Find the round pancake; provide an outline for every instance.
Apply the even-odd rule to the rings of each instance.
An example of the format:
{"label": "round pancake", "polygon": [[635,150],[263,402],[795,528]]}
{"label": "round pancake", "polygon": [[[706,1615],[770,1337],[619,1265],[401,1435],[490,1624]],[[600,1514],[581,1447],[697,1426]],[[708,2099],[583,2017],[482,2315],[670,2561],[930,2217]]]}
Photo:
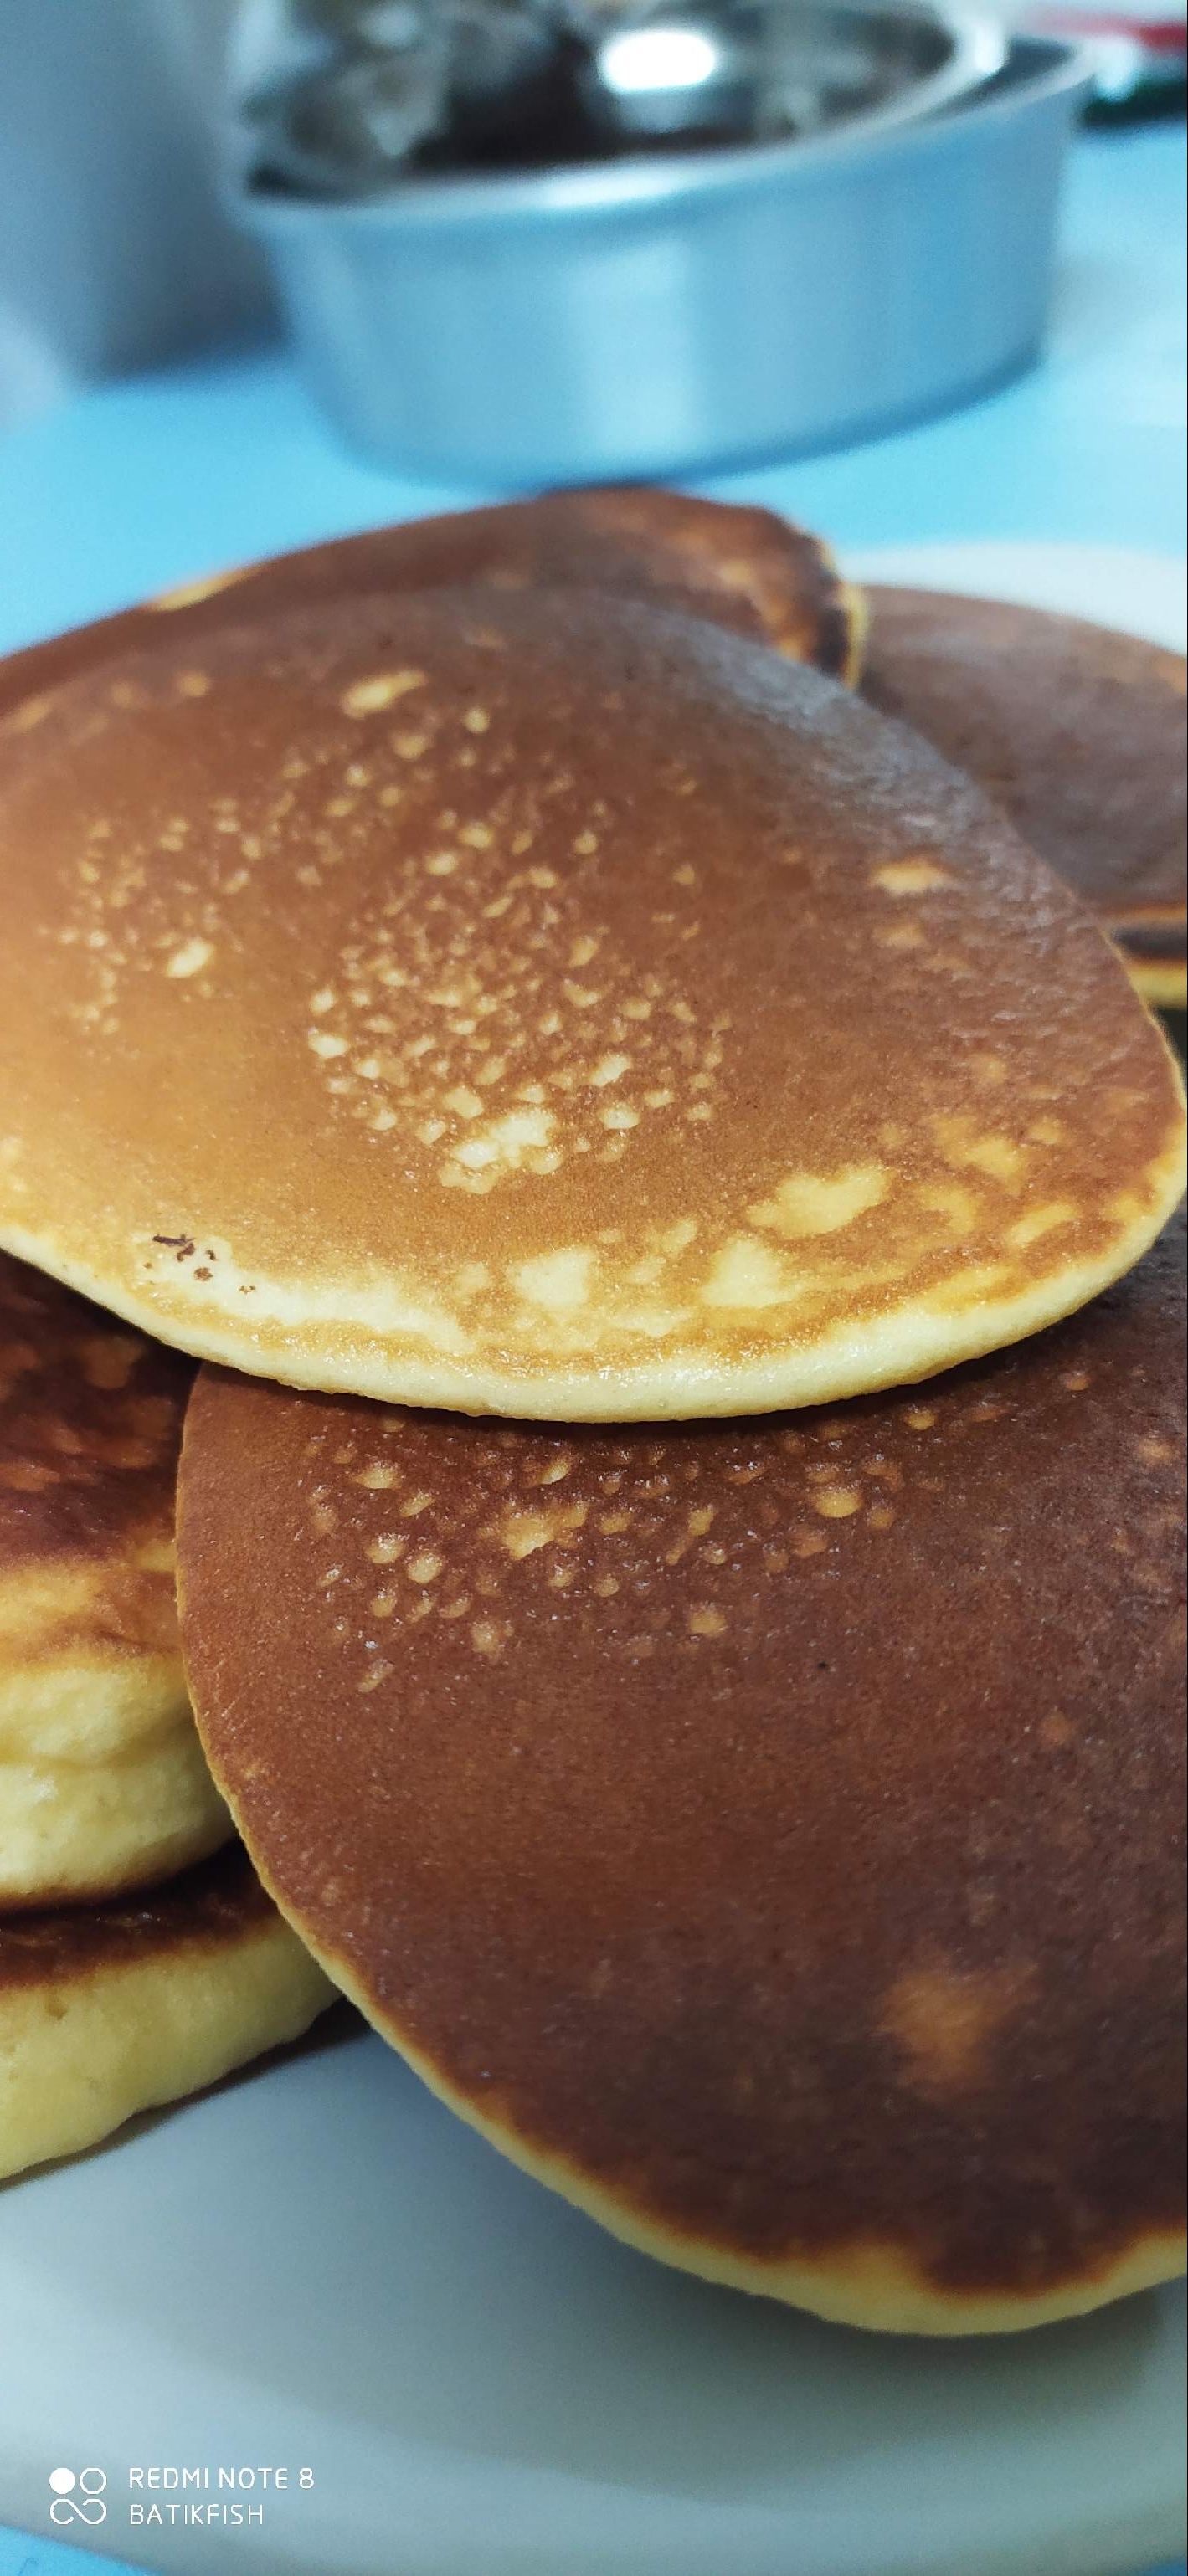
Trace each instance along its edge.
{"label": "round pancake", "polygon": [[334,1989],[265,1896],[237,1843],[137,1901],[30,1915],[0,1924],[0,2177],[94,2145],[135,2114],[196,2092],[268,2049],[297,2038],[334,1997]]}
{"label": "round pancake", "polygon": [[860,2325],[943,2334],[1005,2329],[1077,2313],[1183,2265],[1182,1225],[1126,1281],[1068,1324],[915,1392],[791,1418],[620,1431],[480,1425],[201,1373],[187,1424],[178,1496],[183,1636],[200,1730],[264,1882],[330,1972],[442,2096],[508,2154],[634,2244],[690,2270]]}
{"label": "round pancake", "polygon": [[164,628],[191,642],[232,622],[347,599],[484,580],[503,588],[576,587],[681,607],[853,684],[859,676],[866,621],[864,595],[843,581],[824,542],[762,508],[716,503],[648,486],[549,493],[539,498],[384,527],[194,581],[126,611],[0,659],[0,716],[28,703],[35,721],[39,698],[62,681],[125,652],[157,649]]}
{"label": "round pancake", "polygon": [[868,592],[871,623],[863,689],[871,704],[911,725],[988,790],[1030,843],[1091,907],[1119,949],[1138,989],[1151,1004],[1183,1008],[1188,982],[1188,929],[1185,893],[1185,660],[1160,647],[1074,619],[996,602],[889,588]]}
{"label": "round pancake", "polygon": [[969,783],[831,682],[691,619],[586,595],[441,592],[226,631],[203,652],[124,661],[56,693],[40,725],[9,739],[1,812],[0,1241],[169,1341],[259,1374],[394,1399],[548,1418],[678,1417],[808,1402],[921,1376],[1068,1312],[1140,1256],[1183,1186],[1184,1099],[1172,1058],[1095,927]]}
{"label": "round pancake", "polygon": [[0,1253],[0,1908],[68,1903],[140,1885],[186,1866],[228,1839],[231,1822],[208,1774],[189,1709],[177,1635],[174,1571],[174,1483],[191,1366],[23,1264]]}

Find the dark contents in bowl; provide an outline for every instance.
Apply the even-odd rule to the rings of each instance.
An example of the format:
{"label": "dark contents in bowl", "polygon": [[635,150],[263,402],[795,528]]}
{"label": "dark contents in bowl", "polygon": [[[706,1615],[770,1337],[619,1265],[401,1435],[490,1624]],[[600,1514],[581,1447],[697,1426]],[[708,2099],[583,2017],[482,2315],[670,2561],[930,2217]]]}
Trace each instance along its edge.
{"label": "dark contents in bowl", "polygon": [[800,137],[881,105],[910,82],[942,68],[950,43],[943,25],[925,14],[856,6],[849,0],[616,0],[276,0],[272,55],[245,86],[238,108],[254,187],[305,195],[367,198],[408,177],[541,170],[639,155],[777,142]]}

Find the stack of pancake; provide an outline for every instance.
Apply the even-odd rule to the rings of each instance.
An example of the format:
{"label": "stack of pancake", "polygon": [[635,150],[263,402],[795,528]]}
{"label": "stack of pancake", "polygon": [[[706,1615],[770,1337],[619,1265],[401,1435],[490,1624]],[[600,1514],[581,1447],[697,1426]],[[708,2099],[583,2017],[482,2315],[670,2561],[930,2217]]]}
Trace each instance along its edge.
{"label": "stack of pancake", "polygon": [[[89,1993],[151,1949],[135,2086],[86,2130],[206,2077],[181,1950],[231,2063],[311,2017],[333,1980],[459,2113],[529,2170],[660,2259],[857,2324],[944,2334],[1031,2325],[1170,2276],[1183,2262],[1181,1519],[1184,1099],[1169,1049],[1134,985],[1166,999],[1177,956],[1167,747],[1183,692],[1171,657],[974,603],[928,603],[877,599],[862,703],[863,612],[816,543],[760,513],[621,491],[553,498],[349,541],[194,589],[15,659],[0,675],[0,1231],[46,1388],[22,1413],[31,1574],[0,1528],[64,1680],[13,1683],[19,1735],[49,1783],[13,1836],[18,1895],[55,1906],[0,1937],[0,2011],[38,1974]],[[97,1559],[129,1686],[108,1722],[104,1659],[75,1652],[79,1547]],[[155,1343],[202,1360],[187,1408],[177,1503],[182,1654],[215,1795],[197,1765],[169,1621],[170,1468],[187,1369]],[[17,2031],[9,2165],[82,2141],[28,2108],[46,2088]],[[232,1817],[264,1889],[244,1930],[246,1859],[207,1859]],[[1107,811],[1106,778],[1141,738],[1143,778]],[[190,1862],[173,1895],[129,1904],[128,1886]],[[217,1937],[237,1958],[216,1992]]]}
{"label": "stack of pancake", "polygon": [[334,1991],[260,1889],[202,1755],[187,1698],[177,1628],[174,1568],[175,1474],[193,1365],[7,1254],[0,1254],[0,2173],[95,2143],[131,2113],[187,2093],[305,2028]]}

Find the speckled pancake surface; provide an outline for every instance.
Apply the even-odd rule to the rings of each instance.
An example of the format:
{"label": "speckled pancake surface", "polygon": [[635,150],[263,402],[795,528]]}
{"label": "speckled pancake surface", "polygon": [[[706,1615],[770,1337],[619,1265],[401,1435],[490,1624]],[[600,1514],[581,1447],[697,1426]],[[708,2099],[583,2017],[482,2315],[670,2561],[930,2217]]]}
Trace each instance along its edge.
{"label": "speckled pancake surface", "polygon": [[1183,2261],[1183,1229],[1178,1225],[1129,1278],[1068,1324],[918,1390],[785,1418],[618,1431],[479,1424],[281,1390],[213,1370],[200,1374],[184,1440],[179,1519],[183,1633],[200,1728],[264,1880],[334,1976],[442,2094],[498,2145],[615,2230],[671,2262],[859,2324],[945,2333],[1006,2328],[1078,2311],[1176,2271]]}
{"label": "speckled pancake surface", "polygon": [[198,1745],[185,1687],[177,1630],[174,1567],[175,1482],[182,1421],[192,1375],[189,1364],[22,1263],[0,1253],[0,1907],[58,1904],[105,1895],[180,1869],[226,1840],[232,1828]]}
{"label": "speckled pancake surface", "polygon": [[0,2178],[98,2143],[135,2113],[183,2098],[267,2050],[300,2036],[336,1992],[265,1895],[241,1846],[236,1843],[136,1901],[28,1915],[0,1923]]}
{"label": "speckled pancake surface", "polygon": [[1140,991],[1154,1004],[1183,1007],[1186,989],[1185,658],[1129,636],[1039,610],[926,592],[874,587],[868,594],[871,622],[862,689],[872,705],[909,723],[987,789],[1032,845],[1090,906],[1116,942]]}
{"label": "speckled pancake surface", "polygon": [[331,601],[480,580],[506,588],[575,587],[656,601],[688,610],[852,683],[859,674],[866,621],[863,595],[841,579],[824,542],[773,513],[643,486],[550,493],[538,498],[384,527],[189,582],[129,610],[0,659],[0,715],[33,701],[64,680],[128,650],[155,650],[170,631],[189,642],[247,616],[254,618]]}
{"label": "speckled pancake surface", "polygon": [[1178,1196],[1183,1166],[1183,1095],[1169,1054],[1093,925],[969,785],[834,683],[685,617],[578,595],[442,592],[228,631],[203,653],[130,660],[64,689],[6,751],[0,810],[0,895],[9,928],[0,970],[0,1240],[172,1342],[264,1375],[388,1398],[557,1419],[693,1415],[814,1400],[921,1375],[1067,1312],[1137,1258]]}

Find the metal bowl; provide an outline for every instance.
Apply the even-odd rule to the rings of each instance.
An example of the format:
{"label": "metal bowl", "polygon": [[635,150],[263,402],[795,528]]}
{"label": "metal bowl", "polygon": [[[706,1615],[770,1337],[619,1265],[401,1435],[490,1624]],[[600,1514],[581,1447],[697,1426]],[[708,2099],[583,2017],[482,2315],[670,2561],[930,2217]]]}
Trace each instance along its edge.
{"label": "metal bowl", "polygon": [[[1060,162],[1088,77],[1083,57],[1064,45],[1019,41],[1000,74],[976,80],[996,41],[967,23],[954,44],[945,112],[921,116],[899,102],[799,141],[618,159],[527,176],[411,181],[370,202],[314,202],[242,185],[233,190],[239,216],[269,251],[298,349],[327,410],[352,442],[393,469],[490,488],[675,475],[842,443],[974,395],[1035,355],[1047,310]],[[882,9],[855,14],[902,29],[902,13]]]}

